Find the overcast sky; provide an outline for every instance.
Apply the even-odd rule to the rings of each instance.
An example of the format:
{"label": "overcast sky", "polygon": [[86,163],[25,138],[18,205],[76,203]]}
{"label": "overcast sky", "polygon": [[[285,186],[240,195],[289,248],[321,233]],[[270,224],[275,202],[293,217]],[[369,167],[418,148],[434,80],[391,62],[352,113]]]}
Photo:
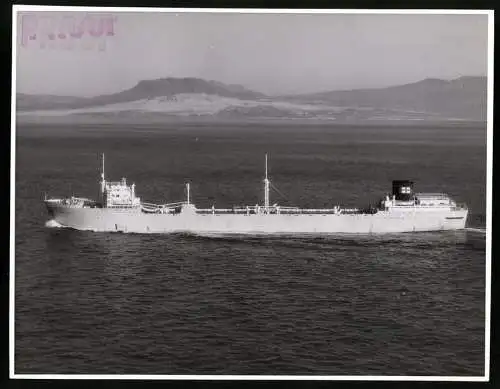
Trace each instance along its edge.
{"label": "overcast sky", "polygon": [[[487,15],[356,15],[334,14],[326,15],[159,13],[115,13],[114,36],[106,38],[106,49],[100,52],[97,48],[85,50],[81,47],[82,40],[73,40],[79,43],[70,50],[60,45],[50,48],[42,48],[40,44],[44,29],[40,17],[38,27],[30,20],[22,30],[21,16],[18,21],[17,72],[17,91],[24,93],[88,96],[117,92],[134,86],[139,80],[169,77],[197,77],[241,85],[254,90],[270,94],[304,93],[326,90],[386,86],[417,81],[427,77],[451,79],[464,75],[487,75]],[[35,12],[39,16],[50,16],[52,21],[63,20],[61,16],[73,16],[80,21],[84,13],[49,13]],[[37,39],[22,45],[20,40],[36,30]]]}

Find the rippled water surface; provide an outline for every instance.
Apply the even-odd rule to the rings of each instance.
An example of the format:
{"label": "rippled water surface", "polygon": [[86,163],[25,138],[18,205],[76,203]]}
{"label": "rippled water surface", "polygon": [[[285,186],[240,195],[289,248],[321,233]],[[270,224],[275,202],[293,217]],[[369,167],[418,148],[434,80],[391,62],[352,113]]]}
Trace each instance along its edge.
{"label": "rippled water surface", "polygon": [[[243,126],[181,126],[176,128],[52,127],[18,127],[17,144],[15,310],[15,373],[161,374],[484,375],[485,236],[481,231],[485,225],[485,130],[480,128],[398,128]],[[469,231],[371,236],[297,236],[263,237],[243,235],[145,235],[84,232],[45,226],[48,218],[41,202],[44,194],[95,197],[98,192],[99,152],[106,152],[106,175],[113,180],[124,176],[136,183],[138,195],[151,202],[177,201],[184,199],[184,182],[190,181],[193,200],[200,207],[261,203],[264,153],[270,153],[270,178],[282,194],[272,193],[271,202],[320,208],[339,203],[349,206],[367,205],[389,190],[391,179],[414,179],[418,191],[444,191],[470,206]]]}

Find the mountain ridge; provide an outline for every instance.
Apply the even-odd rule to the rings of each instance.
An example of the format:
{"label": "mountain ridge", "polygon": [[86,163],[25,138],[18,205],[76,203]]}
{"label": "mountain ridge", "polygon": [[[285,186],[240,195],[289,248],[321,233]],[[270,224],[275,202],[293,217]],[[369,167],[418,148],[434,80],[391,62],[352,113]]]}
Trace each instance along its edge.
{"label": "mountain ridge", "polygon": [[486,121],[487,78],[482,76],[463,76],[452,80],[445,80],[434,78],[428,78],[416,82],[382,88],[378,88],[332,91],[309,94],[288,96],[287,101],[304,102],[319,102],[337,106],[361,107],[402,109],[420,112],[437,113]]}
{"label": "mountain ridge", "polygon": [[[151,99],[157,97],[165,97],[172,96],[183,93],[195,93],[215,95],[226,97],[231,97],[241,99],[257,99],[267,97],[263,94],[252,91],[240,85],[229,85],[214,81],[191,77],[185,78],[177,78],[169,77],[149,80],[141,80],[133,87],[118,92],[90,97],[68,97],[49,95],[42,95],[18,94],[17,97],[20,96],[25,99],[31,99],[31,101],[22,101],[18,109],[22,110],[41,109],[75,109],[127,102],[144,99]],[[59,101],[64,98],[69,99],[69,102]],[[49,97],[53,98],[52,102]]]}
{"label": "mountain ridge", "polygon": [[415,86],[419,85],[426,86],[431,86],[439,84],[443,86],[456,82],[472,81],[487,82],[487,76],[461,76],[457,78],[448,80],[434,77],[428,77],[417,81],[394,85],[385,86],[381,87],[337,89],[321,91],[309,93],[298,93],[282,95],[278,96],[283,98],[290,97],[313,96],[331,93],[358,92],[363,92],[398,89],[404,87]]}
{"label": "mountain ridge", "polygon": [[428,115],[486,121],[486,104],[487,78],[483,76],[463,76],[452,80],[445,80],[434,78],[427,78],[417,82],[380,88],[340,90],[272,97],[246,88],[240,85],[229,85],[220,82],[191,77],[185,78],[175,78],[171,77],[140,81],[133,87],[119,92],[92,97],[77,97],[65,96],[17,94],[16,99],[18,113],[41,111],[100,109],[110,110],[114,112],[126,110],[165,112],[172,114],[179,113],[197,115],[219,115],[237,117],[262,115],[262,117],[321,117],[335,119],[341,110],[344,116],[359,116],[359,112],[368,110]]}

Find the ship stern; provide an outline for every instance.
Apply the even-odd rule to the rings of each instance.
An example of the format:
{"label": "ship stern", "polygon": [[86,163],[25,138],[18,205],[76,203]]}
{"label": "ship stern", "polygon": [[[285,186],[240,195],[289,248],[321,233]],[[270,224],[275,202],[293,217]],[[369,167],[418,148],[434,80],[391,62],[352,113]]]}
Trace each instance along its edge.
{"label": "ship stern", "polygon": [[444,229],[449,230],[461,230],[465,229],[469,212],[469,210],[465,207],[460,207],[455,209],[445,216],[444,225]]}

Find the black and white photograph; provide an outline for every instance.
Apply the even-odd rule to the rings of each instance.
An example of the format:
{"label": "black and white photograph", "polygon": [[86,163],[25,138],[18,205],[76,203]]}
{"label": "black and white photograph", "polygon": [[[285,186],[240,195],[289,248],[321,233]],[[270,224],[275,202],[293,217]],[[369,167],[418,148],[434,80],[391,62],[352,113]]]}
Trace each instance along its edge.
{"label": "black and white photograph", "polygon": [[11,169],[10,378],[243,379],[489,381],[490,349],[493,72],[493,10],[279,10],[18,6],[13,7]]}

